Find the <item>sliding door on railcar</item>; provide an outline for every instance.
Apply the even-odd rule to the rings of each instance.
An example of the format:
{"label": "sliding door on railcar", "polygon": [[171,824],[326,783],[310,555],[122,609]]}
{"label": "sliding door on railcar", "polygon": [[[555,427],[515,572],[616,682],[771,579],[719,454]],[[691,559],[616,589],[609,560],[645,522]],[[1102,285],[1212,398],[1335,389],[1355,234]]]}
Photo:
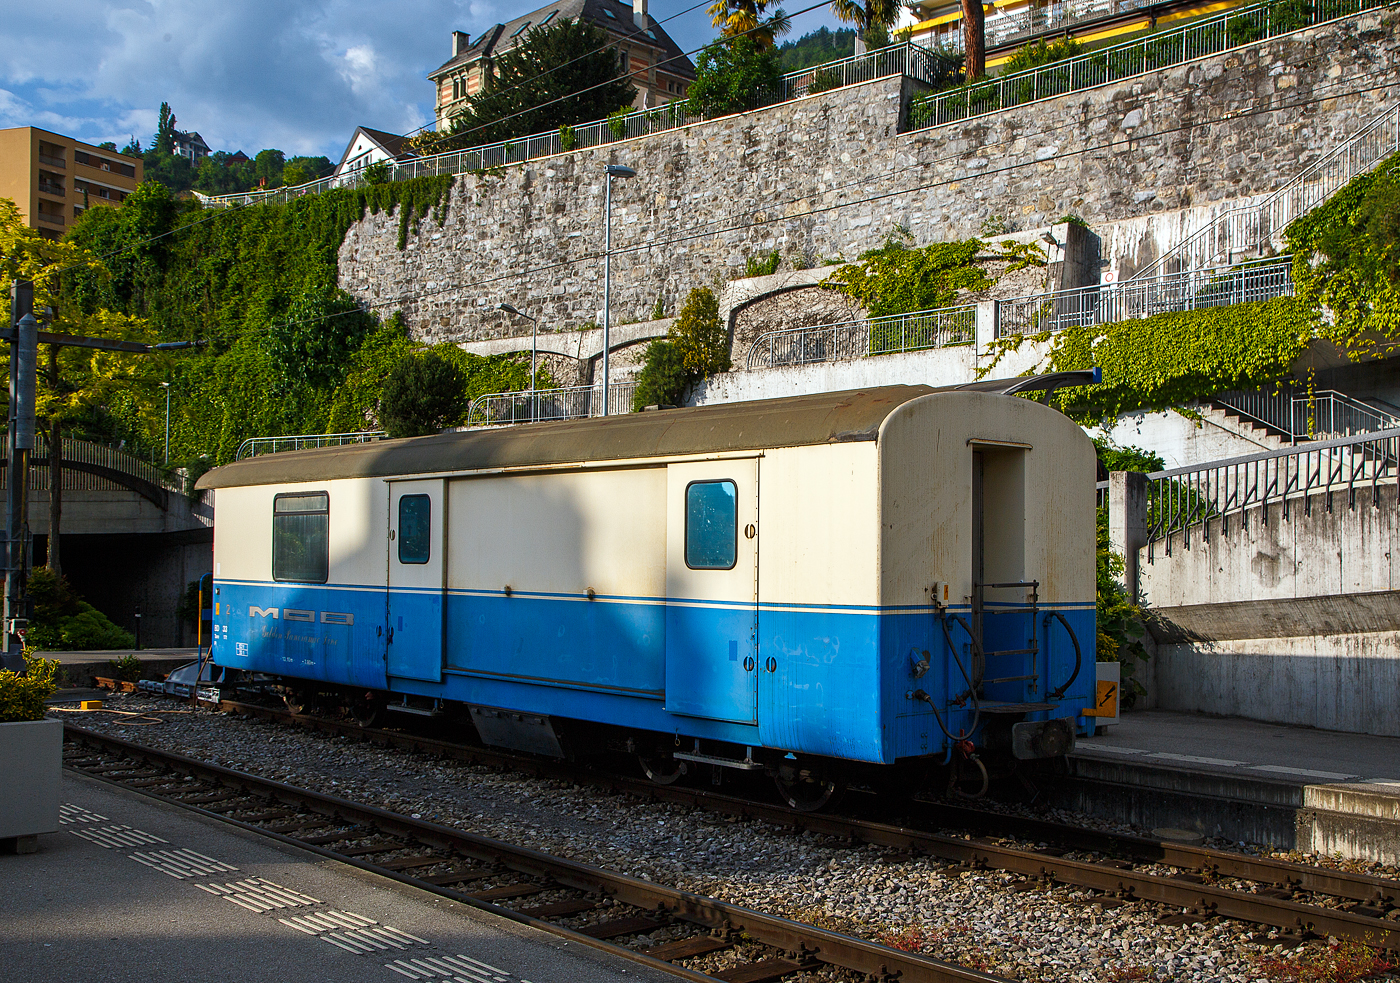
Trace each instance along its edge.
{"label": "sliding door on railcar", "polygon": [[445,500],[443,480],[391,481],[389,501],[388,581],[386,647],[388,676],[440,682],[443,673]]}
{"label": "sliding door on railcar", "polygon": [[673,713],[739,723],[756,723],[757,685],[757,580],[758,462],[754,458],[669,465],[667,489],[666,709]]}

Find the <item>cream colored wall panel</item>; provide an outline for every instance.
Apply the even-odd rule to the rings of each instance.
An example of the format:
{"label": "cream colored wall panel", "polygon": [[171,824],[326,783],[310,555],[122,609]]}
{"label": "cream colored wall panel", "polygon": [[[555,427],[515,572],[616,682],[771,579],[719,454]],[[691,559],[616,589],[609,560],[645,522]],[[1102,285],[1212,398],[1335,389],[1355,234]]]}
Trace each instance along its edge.
{"label": "cream colored wall panel", "polygon": [[760,553],[759,570],[761,603],[877,604],[880,558],[876,445],[867,441],[768,450],[760,463],[759,534]]}
{"label": "cream colored wall panel", "polygon": [[507,585],[518,591],[580,594],[590,588],[607,595],[665,596],[666,468],[639,468],[461,479],[448,483],[449,587],[453,589],[499,590]]}
{"label": "cream colored wall panel", "polygon": [[386,573],[386,512],[387,492],[382,481],[371,479],[343,479],[330,481],[230,488],[219,491],[215,533],[216,576],[222,579],[271,581],[272,512],[275,495],[288,492],[325,491],[329,497],[329,584],[384,585]]}
{"label": "cream colored wall panel", "polygon": [[[1024,497],[1024,578],[1040,581],[1042,602],[1086,601],[1094,598],[1094,556],[1083,544],[1094,542],[1094,486],[1096,475],[1093,444],[1075,423],[1057,411],[1034,402],[972,392],[938,393],[903,404],[882,425],[879,441],[884,548],[881,601],[885,604],[924,604],[932,581],[948,581],[951,601],[959,604],[972,594],[972,455],[974,444],[991,449],[1027,444],[1023,467],[996,467],[989,470],[994,480],[1016,480]],[[984,492],[984,501],[1015,502],[1017,495]],[[1003,529],[988,538],[993,548]]]}

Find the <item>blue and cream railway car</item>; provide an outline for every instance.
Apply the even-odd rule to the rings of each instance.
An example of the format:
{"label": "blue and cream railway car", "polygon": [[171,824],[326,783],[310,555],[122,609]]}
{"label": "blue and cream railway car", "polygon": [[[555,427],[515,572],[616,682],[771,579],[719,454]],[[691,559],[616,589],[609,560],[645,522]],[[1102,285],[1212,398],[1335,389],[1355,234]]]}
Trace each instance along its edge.
{"label": "blue and cream railway car", "polygon": [[385,708],[427,712],[463,705],[486,743],[561,755],[604,744],[635,749],[655,779],[670,780],[690,762],[770,772],[795,804],[821,803],[852,762],[880,765],[997,750],[1022,758],[1062,755],[1090,725],[1081,712],[1094,704],[1095,450],[1080,428],[1059,412],[1030,400],[985,392],[902,386],[492,429],[261,456],[210,471],[199,486],[215,490],[215,658],[222,666],[280,675],[289,686],[341,691],[367,712]]}

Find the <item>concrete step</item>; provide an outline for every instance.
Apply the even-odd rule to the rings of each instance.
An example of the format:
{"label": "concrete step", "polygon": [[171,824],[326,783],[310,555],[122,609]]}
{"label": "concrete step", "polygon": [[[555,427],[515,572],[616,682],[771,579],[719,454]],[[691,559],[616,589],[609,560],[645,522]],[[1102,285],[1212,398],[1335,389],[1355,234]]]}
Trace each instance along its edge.
{"label": "concrete step", "polygon": [[1151,759],[1116,752],[1080,749],[1069,758],[1069,778],[1044,791],[1053,805],[1148,828],[1166,827],[1196,831],[1205,836],[1267,845],[1279,849],[1393,863],[1400,863],[1400,782],[1363,781],[1359,776],[1281,767],[1268,774],[1246,774],[1229,762],[1200,756],[1155,754]]}
{"label": "concrete step", "polygon": [[[1257,445],[1257,449],[1275,450],[1291,446],[1291,442],[1277,432],[1246,418],[1242,417],[1235,411],[1227,407],[1207,403],[1196,407],[1206,422],[1222,430],[1238,436],[1244,442]],[[1241,454],[1251,453],[1251,450],[1242,450]]]}

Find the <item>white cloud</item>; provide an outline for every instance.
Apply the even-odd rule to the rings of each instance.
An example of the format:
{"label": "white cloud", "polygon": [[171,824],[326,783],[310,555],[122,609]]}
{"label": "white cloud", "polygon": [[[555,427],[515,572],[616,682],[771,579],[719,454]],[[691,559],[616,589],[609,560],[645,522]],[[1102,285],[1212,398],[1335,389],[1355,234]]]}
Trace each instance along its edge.
{"label": "white cloud", "polygon": [[337,157],[357,124],[404,132],[430,119],[433,92],[424,75],[447,59],[450,30],[480,31],[498,19],[492,6],[465,0],[394,0],[388,3],[359,0],[313,0],[289,3],[263,0],[55,0],[8,13],[0,24],[0,46],[7,54],[0,68],[0,123],[6,126],[37,125],[89,140],[125,140],[133,133],[145,143],[151,139],[160,102],[170,101],[182,129],[198,130],[214,149],[242,149],[251,154],[265,147]]}

